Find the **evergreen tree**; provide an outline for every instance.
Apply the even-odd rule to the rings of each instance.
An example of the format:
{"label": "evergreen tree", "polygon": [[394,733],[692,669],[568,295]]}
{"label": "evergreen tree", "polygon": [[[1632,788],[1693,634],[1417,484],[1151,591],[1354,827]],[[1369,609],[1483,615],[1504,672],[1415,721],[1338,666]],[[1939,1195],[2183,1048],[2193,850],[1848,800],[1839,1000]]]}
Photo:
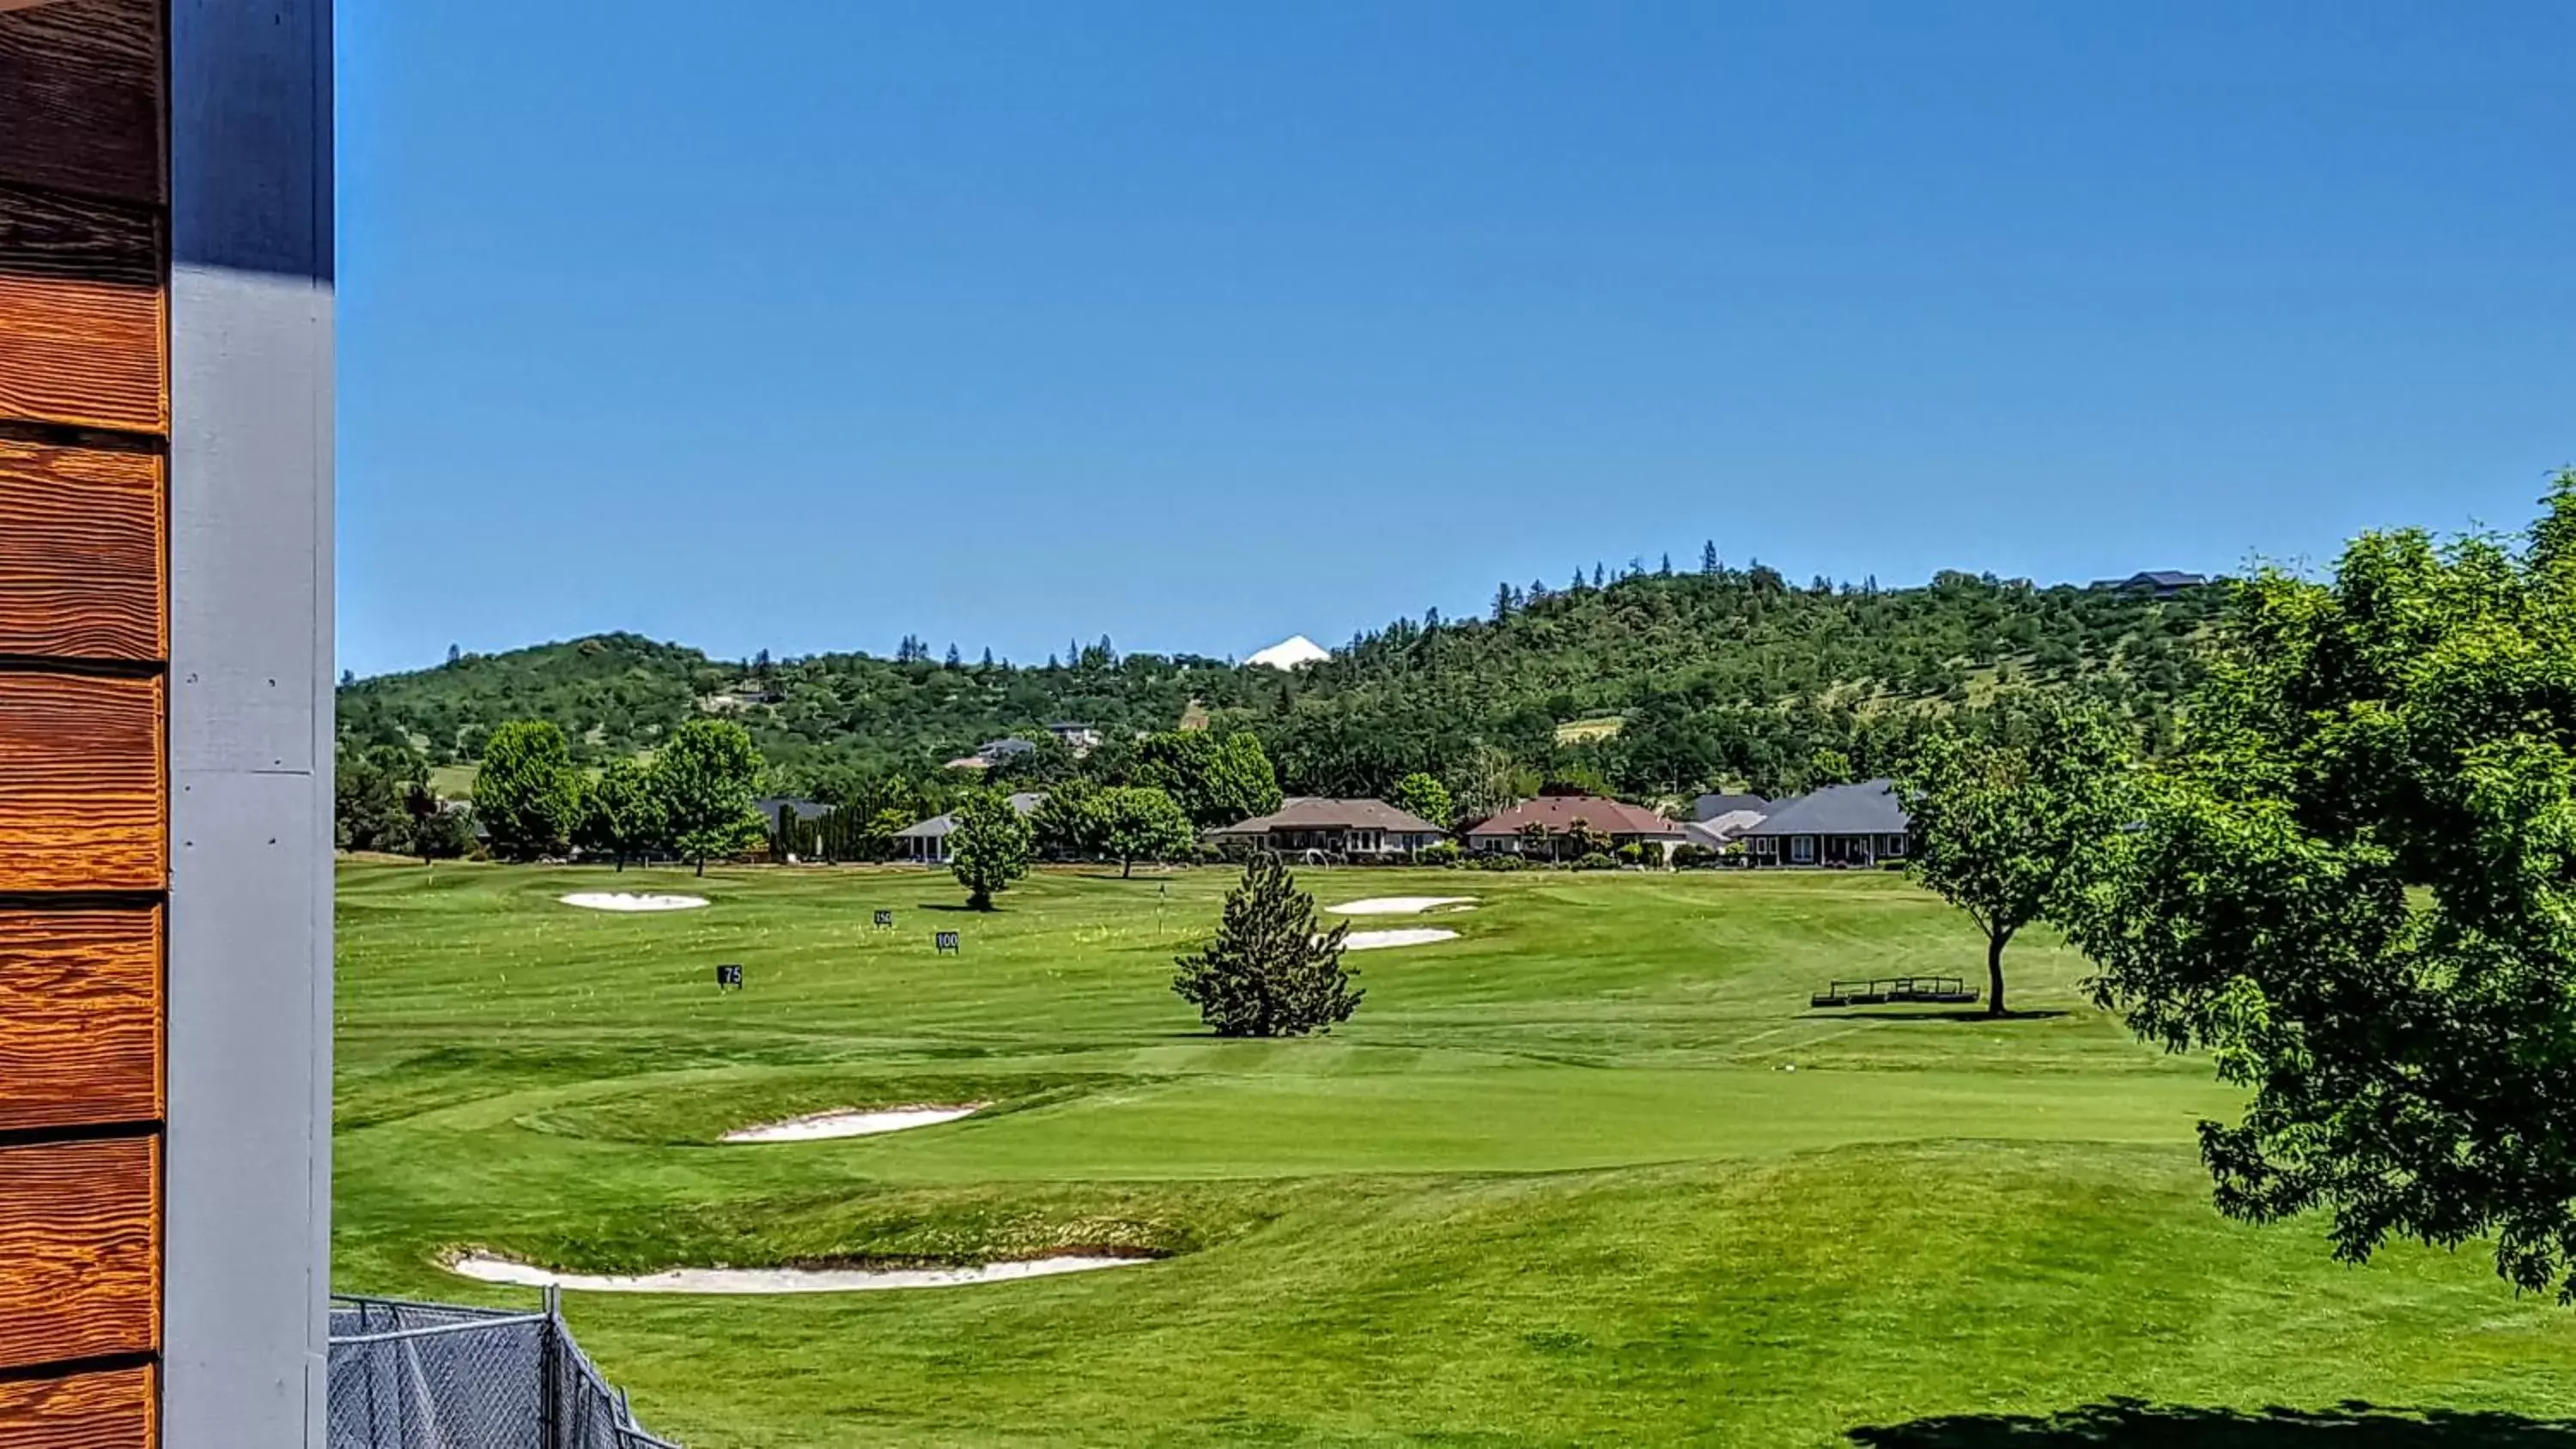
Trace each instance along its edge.
{"label": "evergreen tree", "polygon": [[1605,587],[1606,577],[1604,567],[1597,560],[1592,572],[1592,583],[1595,590]]}
{"label": "evergreen tree", "polygon": [[1511,584],[1506,583],[1499,586],[1492,605],[1493,621],[1498,624],[1507,620],[1513,610],[1514,597]]}
{"label": "evergreen tree", "polygon": [[1704,543],[1702,555],[1701,572],[1703,576],[1713,577],[1719,574],[1721,570],[1720,556],[1715,542],[1712,538]]}
{"label": "evergreen tree", "polygon": [[1658,573],[1659,577],[1671,577],[1673,573],[1673,567],[1670,554],[1667,552],[1662,555]]}
{"label": "evergreen tree", "polygon": [[944,661],[944,667],[951,670],[956,670],[962,666],[962,658],[958,646],[952,641],[947,649]]}
{"label": "evergreen tree", "polygon": [[1352,972],[1341,963],[1347,922],[1319,935],[1312,896],[1298,889],[1292,874],[1274,854],[1256,857],[1227,898],[1218,935],[1205,951],[1178,959],[1173,991],[1199,1009],[1204,1022],[1222,1037],[1279,1037],[1326,1030],[1350,1018],[1366,993],[1352,988]]}

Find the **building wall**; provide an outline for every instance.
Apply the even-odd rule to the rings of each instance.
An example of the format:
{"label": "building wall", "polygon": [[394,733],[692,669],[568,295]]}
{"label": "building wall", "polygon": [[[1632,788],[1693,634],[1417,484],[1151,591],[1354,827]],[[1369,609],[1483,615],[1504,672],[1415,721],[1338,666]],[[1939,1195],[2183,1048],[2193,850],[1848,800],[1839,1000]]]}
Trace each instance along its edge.
{"label": "building wall", "polygon": [[0,1443],[11,1449],[276,1449],[319,1444],[327,1263],[330,635],[328,0],[0,0]]}

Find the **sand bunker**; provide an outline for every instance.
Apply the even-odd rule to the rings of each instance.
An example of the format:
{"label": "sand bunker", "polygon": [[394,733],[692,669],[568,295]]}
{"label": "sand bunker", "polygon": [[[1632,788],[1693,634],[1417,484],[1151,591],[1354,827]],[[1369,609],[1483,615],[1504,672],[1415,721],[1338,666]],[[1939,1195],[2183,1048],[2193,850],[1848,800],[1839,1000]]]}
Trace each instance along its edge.
{"label": "sand bunker", "polygon": [[702,908],[709,904],[706,899],[690,895],[581,892],[559,897],[560,903],[581,908],[617,912],[657,912]]}
{"label": "sand bunker", "polygon": [[989,1103],[974,1103],[950,1106],[918,1106],[870,1110],[851,1109],[826,1112],[741,1129],[724,1134],[720,1140],[727,1143],[762,1143],[797,1142],[874,1135],[940,1124],[969,1116]]}
{"label": "sand bunker", "polygon": [[1442,929],[1415,928],[1407,929],[1353,932],[1346,936],[1343,944],[1346,950],[1365,950],[1426,944],[1457,938],[1458,932]]}
{"label": "sand bunker", "polygon": [[958,1286],[1066,1274],[1154,1261],[1143,1257],[1073,1255],[949,1268],[903,1269],[674,1269],[638,1276],[598,1276],[556,1272],[502,1258],[476,1254],[448,1263],[451,1272],[484,1282],[596,1292],[713,1295],[796,1294]]}
{"label": "sand bunker", "polygon": [[1331,912],[1344,915],[1398,915],[1417,914],[1446,907],[1468,907],[1474,904],[1476,898],[1419,896],[1374,898],[1355,901],[1326,908]]}

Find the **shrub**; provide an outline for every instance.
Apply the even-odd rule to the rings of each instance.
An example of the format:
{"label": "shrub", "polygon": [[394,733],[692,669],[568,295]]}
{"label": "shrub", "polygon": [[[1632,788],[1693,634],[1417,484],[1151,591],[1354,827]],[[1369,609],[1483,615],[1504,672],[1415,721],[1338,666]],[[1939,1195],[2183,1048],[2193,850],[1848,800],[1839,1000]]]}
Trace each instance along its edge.
{"label": "shrub", "polygon": [[1586,871],[1612,870],[1617,868],[1617,863],[1610,855],[1595,850],[1580,857],[1570,867],[1575,870]]}
{"label": "shrub", "polygon": [[1617,849],[1616,856],[1621,864],[1629,866],[1642,866],[1647,864],[1647,849],[1643,842],[1632,842]]}
{"label": "shrub", "polygon": [[1468,861],[1472,868],[1485,871],[1500,872],[1514,872],[1526,868],[1526,861],[1519,855],[1499,852],[1474,856]]}
{"label": "shrub", "polygon": [[1718,851],[1693,843],[1686,843],[1675,848],[1671,854],[1670,862],[1675,869],[1704,868],[1715,864],[1719,858]]}
{"label": "shrub", "polygon": [[1456,843],[1442,840],[1417,852],[1417,860],[1419,864],[1449,867],[1458,866],[1463,853]]}

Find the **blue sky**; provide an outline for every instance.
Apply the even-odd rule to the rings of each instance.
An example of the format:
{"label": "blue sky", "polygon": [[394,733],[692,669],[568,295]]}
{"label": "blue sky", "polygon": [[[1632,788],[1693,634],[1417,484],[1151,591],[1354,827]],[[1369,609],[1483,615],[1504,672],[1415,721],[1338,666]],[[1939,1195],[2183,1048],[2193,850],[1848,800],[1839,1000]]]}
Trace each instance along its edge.
{"label": "blue sky", "polygon": [[620,627],[732,654],[892,648],[904,633],[1026,660],[1107,633],[1123,648],[1242,654],[1298,631],[1331,644],[1396,615],[1481,610],[1496,584],[1719,543],[1728,559],[1897,585],[1947,566],[2048,579],[2328,556],[2365,526],[2522,524],[2550,469],[2576,456],[2576,5],[2522,4],[1617,3],[945,4],[342,0],[340,26],[340,655],[362,673]]}

